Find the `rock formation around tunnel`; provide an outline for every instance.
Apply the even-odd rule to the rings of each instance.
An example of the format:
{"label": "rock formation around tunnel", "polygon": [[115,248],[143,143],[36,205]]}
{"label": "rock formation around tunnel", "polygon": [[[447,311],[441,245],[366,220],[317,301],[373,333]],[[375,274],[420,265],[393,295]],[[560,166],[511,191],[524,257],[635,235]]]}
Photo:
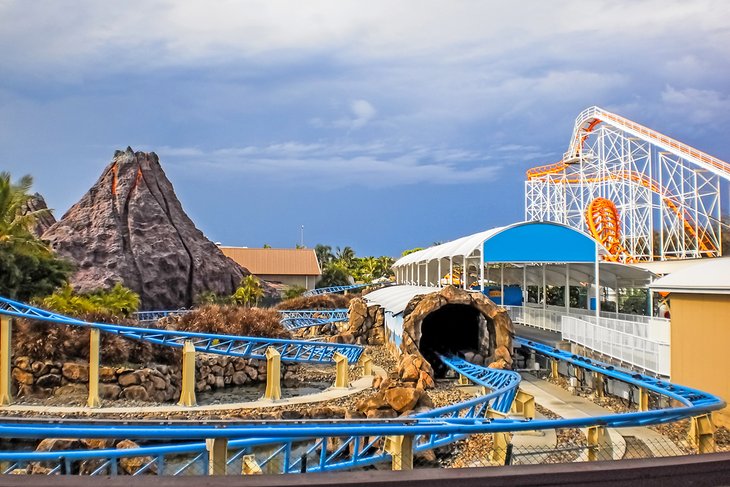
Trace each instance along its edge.
{"label": "rock formation around tunnel", "polygon": [[80,293],[111,287],[118,281],[140,294],[142,309],[172,309],[191,306],[196,296],[205,291],[211,291],[217,294],[232,294],[248,271],[224,255],[195,225],[185,212],[155,153],[135,152],[129,147],[126,151],[118,151],[97,182],[63,217],[44,232],[43,237],[61,257],[67,258],[76,264],[77,269],[70,282]]}
{"label": "rock formation around tunnel", "polygon": [[469,292],[453,286],[448,286],[438,292],[413,297],[404,311],[403,334],[399,352],[402,357],[418,354],[428,361],[439,376],[439,362],[437,353],[463,355],[468,361],[495,368],[511,368],[514,331],[512,322],[506,310],[494,303],[481,293]]}

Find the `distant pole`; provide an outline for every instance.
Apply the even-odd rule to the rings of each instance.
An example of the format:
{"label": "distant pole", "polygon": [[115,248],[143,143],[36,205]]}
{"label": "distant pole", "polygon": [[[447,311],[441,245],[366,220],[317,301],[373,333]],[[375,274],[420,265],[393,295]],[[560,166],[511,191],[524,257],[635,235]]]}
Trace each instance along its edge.
{"label": "distant pole", "polygon": [[304,225],[301,225],[301,233],[300,237],[301,237],[300,241],[300,245],[303,249],[304,247]]}

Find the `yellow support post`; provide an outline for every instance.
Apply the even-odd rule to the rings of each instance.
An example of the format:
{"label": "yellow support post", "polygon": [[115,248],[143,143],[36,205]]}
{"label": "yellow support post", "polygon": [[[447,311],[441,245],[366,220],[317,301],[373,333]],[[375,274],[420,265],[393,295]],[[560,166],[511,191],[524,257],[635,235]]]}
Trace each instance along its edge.
{"label": "yellow support post", "polygon": [[366,376],[371,376],[373,375],[372,368],[372,362],[373,364],[372,358],[366,355],[363,355],[362,361],[363,365],[363,375]]}
{"label": "yellow support post", "polygon": [[493,433],[492,447],[489,453],[489,459],[493,464],[500,465],[504,465],[506,461],[507,451],[509,440],[509,433],[503,432]]}
{"label": "yellow support post", "polygon": [[716,445],[714,437],[715,428],[709,413],[701,416],[692,417],[691,419],[689,435],[689,440],[692,445],[698,449],[698,453],[702,454],[707,453],[712,453],[716,451]]}
{"label": "yellow support post", "polygon": [[99,369],[100,347],[100,330],[97,328],[90,328],[89,374],[88,391],[88,396],[87,405],[91,408],[96,408],[100,407],[99,390]]}
{"label": "yellow support post", "polygon": [[348,360],[346,356],[336,352],[333,357],[335,361],[336,365],[336,378],[334,386],[336,388],[349,388],[349,365]]}
{"label": "yellow support post", "polygon": [[192,341],[186,340],[184,343],[183,352],[182,375],[182,383],[180,400],[177,405],[191,407],[196,406],[195,385],[196,387],[195,376],[195,349]]}
{"label": "yellow support post", "polygon": [[242,475],[263,475],[262,469],[256,460],[256,456],[252,454],[248,455],[244,455],[242,458]]}
{"label": "yellow support post", "polygon": [[390,436],[386,438],[384,450],[392,456],[392,470],[413,470],[413,436]]}
{"label": "yellow support post", "polygon": [[649,396],[648,391],[644,388],[639,388],[638,407],[639,411],[649,411]]}
{"label": "yellow support post", "polygon": [[555,359],[551,359],[551,378],[556,379],[559,377],[558,365],[559,361]]}
{"label": "yellow support post", "polygon": [[535,398],[530,394],[518,389],[512,405],[511,411],[517,414],[521,414],[525,419],[534,419],[535,415]]}
{"label": "yellow support post", "polygon": [[613,455],[611,441],[606,426],[593,426],[588,428],[587,434],[588,452],[588,461],[609,460],[613,460]]}
{"label": "yellow support post", "polygon": [[457,384],[461,386],[467,386],[471,385],[471,383],[469,379],[465,376],[461,374],[459,374],[458,380]]}
{"label": "yellow support post", "polygon": [[0,317],[0,405],[8,405],[12,402],[11,363],[11,353],[12,319],[4,315]]}
{"label": "yellow support post", "polygon": [[226,475],[227,471],[228,440],[225,438],[216,438],[214,439],[206,439],[206,448],[208,452],[208,475]]}
{"label": "yellow support post", "polygon": [[603,373],[595,372],[593,374],[593,383],[595,392],[595,396],[602,399],[605,395],[605,385]]}
{"label": "yellow support post", "polygon": [[281,368],[280,361],[281,354],[273,347],[268,347],[266,352],[267,364],[267,383],[264,398],[276,401],[281,399],[280,372]]}

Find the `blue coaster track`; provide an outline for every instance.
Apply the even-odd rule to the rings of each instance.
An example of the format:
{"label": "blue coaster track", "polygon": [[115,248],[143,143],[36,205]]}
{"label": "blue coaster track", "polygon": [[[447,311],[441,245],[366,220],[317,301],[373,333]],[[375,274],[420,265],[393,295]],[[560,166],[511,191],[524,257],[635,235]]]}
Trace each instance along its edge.
{"label": "blue coaster track", "polygon": [[185,341],[191,341],[198,352],[245,358],[266,360],[265,352],[270,346],[280,352],[282,361],[289,362],[324,364],[334,364],[334,354],[339,353],[347,357],[350,364],[358,362],[364,348],[357,345],[339,344],[324,342],[236,336],[217,334],[158,329],[89,322],[73,318],[0,297],[0,314],[21,318],[44,321],[55,324],[89,327],[127,338],[159,345],[183,348]]}
{"label": "blue coaster track", "polygon": [[342,309],[314,310],[279,310],[279,313],[282,315],[281,324],[289,330],[294,330],[307,327],[324,325],[324,324],[336,322],[344,322],[348,321],[348,309]]}
{"label": "blue coaster track", "polygon": [[[514,344],[537,353],[673,399],[682,406],[647,411],[553,420],[528,420],[521,418],[493,418],[488,414],[492,410],[508,414],[521,379],[516,372],[481,367],[454,356],[440,358],[448,367],[484,388],[484,392],[469,400],[403,418],[366,420],[239,422],[226,421],[201,424],[143,423],[78,421],[66,422],[19,419],[0,420],[0,438],[127,438],[145,441],[167,440],[174,443],[123,450],[115,449],[39,452],[0,451],[0,462],[7,462],[3,471],[7,473],[34,462],[44,462],[50,473],[73,472],[75,462],[95,460],[95,469],[89,473],[96,475],[117,474],[123,458],[143,458],[143,466],[134,473],[185,474],[208,461],[205,439],[227,438],[229,454],[228,464],[238,468],[244,455],[256,454],[258,465],[283,473],[301,472],[303,459],[309,459],[308,472],[344,470],[391,460],[391,456],[385,447],[387,436],[414,436],[413,450],[419,452],[448,444],[472,434],[599,426],[616,428],[666,423],[704,414],[723,408],[726,402],[711,394],[633,372],[518,337]],[[116,326],[88,323],[0,298],[0,314],[37,319],[58,323],[98,327],[112,332]],[[244,337],[225,337],[230,340],[249,340]],[[135,334],[118,333],[123,336],[138,339]],[[142,329],[154,334],[158,330]],[[198,440],[192,443],[179,442]]]}

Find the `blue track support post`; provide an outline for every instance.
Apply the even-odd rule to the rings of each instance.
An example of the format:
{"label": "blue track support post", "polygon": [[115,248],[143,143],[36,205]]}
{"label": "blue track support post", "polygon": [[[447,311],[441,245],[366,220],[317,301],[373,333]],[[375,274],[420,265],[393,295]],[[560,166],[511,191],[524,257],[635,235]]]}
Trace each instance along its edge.
{"label": "blue track support post", "polygon": [[11,346],[12,326],[12,318],[8,316],[0,316],[0,405],[9,405],[12,401],[11,362],[12,350]]}

